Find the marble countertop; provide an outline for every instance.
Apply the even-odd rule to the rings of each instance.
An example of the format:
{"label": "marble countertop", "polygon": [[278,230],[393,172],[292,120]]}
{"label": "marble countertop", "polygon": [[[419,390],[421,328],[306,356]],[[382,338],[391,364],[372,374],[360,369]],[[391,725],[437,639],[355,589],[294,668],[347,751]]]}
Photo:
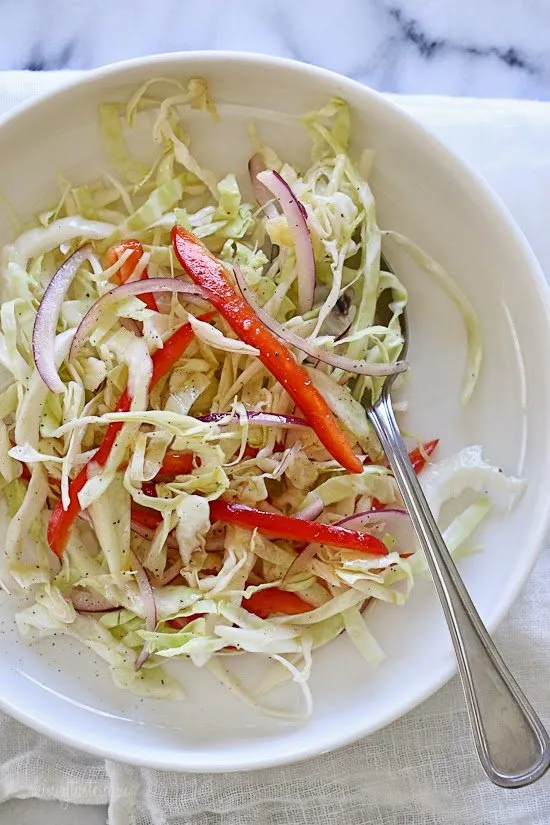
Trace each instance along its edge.
{"label": "marble countertop", "polygon": [[136,56],[161,52],[196,49],[222,49],[254,51],[295,58],[331,68],[383,91],[493,97],[550,98],[550,4],[544,0],[372,0],[342,0],[331,4],[316,0],[232,0],[231,4],[216,0],[203,0],[193,3],[182,0],[70,0],[3,0],[0,5],[0,69],[84,69]]}

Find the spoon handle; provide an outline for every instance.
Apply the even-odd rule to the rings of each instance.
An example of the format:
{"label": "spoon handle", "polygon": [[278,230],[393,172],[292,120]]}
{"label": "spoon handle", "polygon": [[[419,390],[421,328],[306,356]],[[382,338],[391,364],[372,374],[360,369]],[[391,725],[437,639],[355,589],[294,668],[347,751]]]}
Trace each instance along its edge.
{"label": "spoon handle", "polygon": [[377,403],[368,410],[368,415],[384,449],[428,564],[445,616],[453,642],[478,755],[484,770],[494,784],[507,788],[520,787],[538,780],[550,766],[550,739],[540,720],[504,663],[481,620],[452,559],[425,498],[410,461],[393,412],[389,395],[383,392]]}

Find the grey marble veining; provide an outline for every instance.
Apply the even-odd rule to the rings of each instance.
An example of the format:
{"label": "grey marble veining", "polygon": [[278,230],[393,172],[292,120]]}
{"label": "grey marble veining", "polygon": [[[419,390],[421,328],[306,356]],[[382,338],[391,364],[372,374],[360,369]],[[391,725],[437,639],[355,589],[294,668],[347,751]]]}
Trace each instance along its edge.
{"label": "grey marble veining", "polygon": [[151,53],[195,49],[224,49],[254,51],[291,57],[331,68],[384,91],[502,97],[550,98],[550,3],[545,0],[341,0],[337,3],[315,0],[192,0],[0,0],[0,69],[81,69]]}

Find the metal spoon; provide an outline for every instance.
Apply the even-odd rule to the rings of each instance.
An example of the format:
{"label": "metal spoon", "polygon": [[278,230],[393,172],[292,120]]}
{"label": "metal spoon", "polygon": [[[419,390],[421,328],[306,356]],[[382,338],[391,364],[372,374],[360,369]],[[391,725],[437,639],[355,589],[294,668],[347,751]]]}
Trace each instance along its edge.
{"label": "metal spoon", "polygon": [[[379,398],[372,404],[369,398],[363,400],[369,418],[381,442],[428,564],[452,638],[478,756],[487,775],[494,784],[507,788],[521,787],[536,782],[550,767],[550,738],[542,723],[508,669],[490,637],[467,591],[441,535],[411,464],[393,412],[390,394],[394,376],[389,376],[385,381]],[[408,341],[407,315],[403,312],[402,327],[404,342],[402,357],[406,356]]]}

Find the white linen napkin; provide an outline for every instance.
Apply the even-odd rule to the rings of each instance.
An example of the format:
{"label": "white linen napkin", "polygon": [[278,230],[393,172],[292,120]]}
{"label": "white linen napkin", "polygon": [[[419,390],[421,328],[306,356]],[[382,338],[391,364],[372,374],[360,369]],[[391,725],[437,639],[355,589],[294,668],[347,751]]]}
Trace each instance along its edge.
{"label": "white linen napkin", "polygon": [[[550,821],[550,775],[531,788],[509,791],[493,788],[483,774],[475,756],[460,686],[456,677],[432,698],[400,720],[361,742],[301,764],[256,772],[222,775],[169,773],[139,769],[93,757],[58,744],[0,714],[0,803],[11,797],[53,799],[74,803],[109,805],[109,825],[365,825],[548,825]],[[550,189],[550,103],[456,99],[437,97],[400,97],[394,99],[438,134],[478,169],[499,193],[527,235],[546,272],[550,274],[550,234],[548,230]],[[550,551],[544,551],[524,591],[495,637],[502,653],[546,723],[550,723]],[[40,73],[0,72],[0,113],[31,96],[65,82],[71,73]]]}

